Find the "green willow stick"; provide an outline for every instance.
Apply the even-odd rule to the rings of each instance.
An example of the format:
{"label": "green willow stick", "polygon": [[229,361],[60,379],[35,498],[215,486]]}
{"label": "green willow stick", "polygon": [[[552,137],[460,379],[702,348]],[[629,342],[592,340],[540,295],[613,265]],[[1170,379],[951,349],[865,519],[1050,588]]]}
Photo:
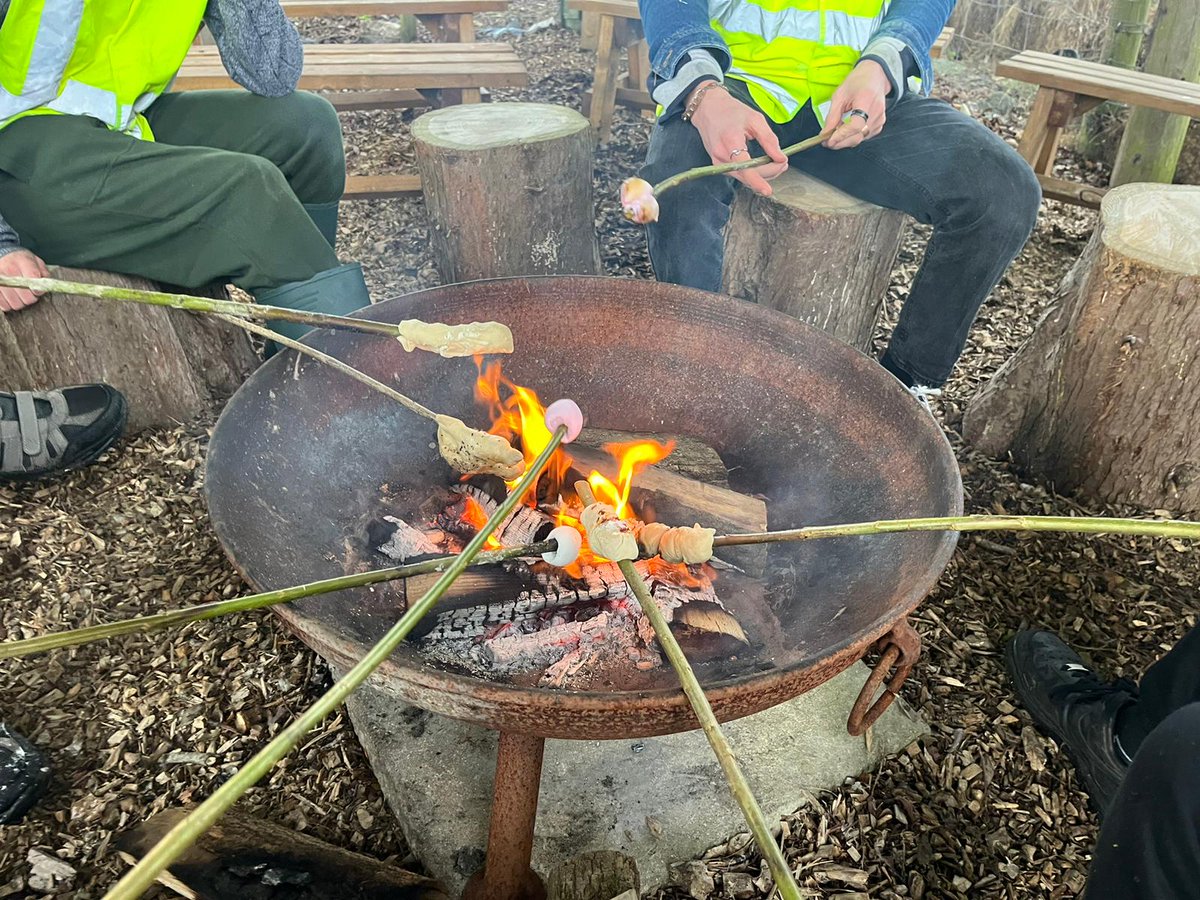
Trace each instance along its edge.
{"label": "green willow stick", "polygon": [[[653,599],[646,583],[631,560],[620,560],[618,564],[623,575],[637,599],[643,613],[651,622],[659,643],[675,671],[692,708],[721,766],[732,794],[737,802],[766,861],[777,889],[784,900],[801,900],[802,896],[779,846],[726,738],[699,681],[662,612]],[[576,484],[576,489],[586,506],[596,501],[586,482]]]}
{"label": "green willow stick", "polygon": [[[717,164],[690,169],[667,178],[653,187],[653,193],[657,198],[663,192],[686,182],[704,177],[731,173],[761,166],[772,162],[771,157],[763,155],[742,162]],[[824,132],[815,136],[782,149],[783,155],[790,156],[819,145],[830,136]]]}
{"label": "green willow stick", "polygon": [[308,709],[169,832],[105,896],[107,900],[135,900],[154,883],[157,878],[280,760],[296,746],[305,735],[331,713],[387,659],[424,615],[433,607],[482,549],[487,539],[512,512],[538,478],[566,436],[566,427],[559,427],[509,495],[425,595],[417,601],[366,655]]}
{"label": "green willow stick", "polygon": [[0,276],[0,286],[91,297],[101,299],[139,303],[205,313],[222,314],[238,318],[268,321],[278,320],[326,328],[372,333],[396,338],[400,336],[399,326],[388,323],[271,306],[105,285],[72,282],[54,278],[28,278],[13,276]]}
{"label": "green willow stick", "polygon": [[[144,634],[171,627],[257,609],[333,592],[403,579],[417,575],[442,572],[457,557],[452,555],[433,558],[403,565],[322,580],[292,587],[225,600],[211,602],[139,617],[19,640],[0,643],[0,659],[17,658],[66,647],[71,647],[130,634]],[[538,543],[483,552],[472,562],[472,566],[490,565],[517,557],[538,555],[556,550],[557,541],[547,540]]]}
{"label": "green willow stick", "polygon": [[313,347],[277,333],[256,323],[233,316],[218,314],[218,318],[255,335],[272,341],[315,359],[392,399],[419,415],[436,422],[438,418],[438,414],[417,401],[342,361]]}
{"label": "green willow stick", "polygon": [[1200,522],[1093,517],[971,515],[969,516],[900,519],[802,528],[769,532],[724,535],[714,538],[714,547],[799,541],[848,536],[921,531],[1001,531],[1106,534],[1157,537],[1175,537],[1200,541]]}

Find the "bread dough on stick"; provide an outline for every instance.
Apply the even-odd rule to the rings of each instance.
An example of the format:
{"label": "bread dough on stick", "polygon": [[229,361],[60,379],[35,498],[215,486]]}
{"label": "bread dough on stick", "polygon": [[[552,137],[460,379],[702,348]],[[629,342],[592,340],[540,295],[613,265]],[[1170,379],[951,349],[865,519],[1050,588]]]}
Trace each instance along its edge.
{"label": "bread dough on stick", "polygon": [[421,349],[449,358],[491,354],[512,354],[514,347],[512,334],[507,325],[497,322],[479,322],[451,325],[440,323],[427,323],[414,318],[400,322],[398,338],[406,351]]}
{"label": "bread dough on stick", "polygon": [[668,529],[661,537],[658,547],[658,552],[665,562],[695,564],[706,562],[712,558],[715,529],[702,527],[698,524],[691,527],[676,527]]}
{"label": "bread dough on stick", "polygon": [[454,470],[463,474],[492,474],[511,482],[524,472],[524,459],[522,453],[514,448],[501,436],[490,434],[471,428],[459,419],[439,413],[436,417],[439,450],[443,458]]}

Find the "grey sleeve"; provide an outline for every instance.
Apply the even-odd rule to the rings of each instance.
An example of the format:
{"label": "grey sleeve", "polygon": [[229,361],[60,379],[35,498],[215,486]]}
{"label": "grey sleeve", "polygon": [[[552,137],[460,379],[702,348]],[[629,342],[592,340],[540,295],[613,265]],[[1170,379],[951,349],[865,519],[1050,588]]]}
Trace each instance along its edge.
{"label": "grey sleeve", "polygon": [[18,235],[0,214],[0,258],[12,252],[21,248]]}
{"label": "grey sleeve", "polygon": [[209,0],[205,21],[217,44],[223,63],[233,80],[255,94],[271,97],[285,96],[296,89],[303,66],[303,47],[299,34],[277,0]]}

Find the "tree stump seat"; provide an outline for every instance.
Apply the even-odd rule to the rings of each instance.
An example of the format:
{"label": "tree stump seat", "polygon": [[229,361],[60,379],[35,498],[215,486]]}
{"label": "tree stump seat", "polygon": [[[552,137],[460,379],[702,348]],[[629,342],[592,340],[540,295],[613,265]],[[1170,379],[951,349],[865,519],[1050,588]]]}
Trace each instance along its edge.
{"label": "tree stump seat", "polygon": [[[259,362],[244,332],[214,318],[166,308],[52,293],[20,313],[0,314],[0,391],[37,390],[101,381],[120,389],[129,401],[129,431],[168,427],[210,413],[232,394]],[[78,282],[152,290],[164,289],[147,280],[97,271],[51,267],[52,277]]]}
{"label": "tree stump seat", "polygon": [[794,316],[863,351],[868,352],[903,235],[906,218],[902,212],[878,207],[850,196],[792,168],[773,181],[773,196],[764,198],[739,184],[726,234],[723,289],[727,294],[762,304]]}
{"label": "tree stump seat", "polygon": [[993,456],[1008,457],[1058,488],[1105,501],[1137,504],[1143,508],[1190,512],[1200,510],[1200,432],[1194,421],[1200,402],[1200,196],[1200,187],[1137,183],[1111,189],[1102,200],[1098,225],[1086,249],[1059,289],[1059,295],[1032,335],[971,402],[964,417],[964,437]]}
{"label": "tree stump seat", "polygon": [[548,104],[507,102],[457,106],[427,113],[414,122],[412,132],[429,220],[432,251],[443,282],[523,275],[598,274],[600,265],[593,201],[594,139],[586,119],[575,110]]}

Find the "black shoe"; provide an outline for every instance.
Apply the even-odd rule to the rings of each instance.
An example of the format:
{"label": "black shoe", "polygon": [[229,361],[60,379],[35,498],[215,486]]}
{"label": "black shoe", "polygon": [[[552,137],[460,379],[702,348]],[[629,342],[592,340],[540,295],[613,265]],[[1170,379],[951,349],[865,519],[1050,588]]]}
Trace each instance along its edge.
{"label": "black shoe", "polygon": [[1104,683],[1085,665],[1080,657],[1052,633],[1040,631],[1019,632],[1006,647],[1006,663],[1017,694],[1039,728],[1064,747],[1075,763],[1080,782],[1089,795],[1093,807],[1101,816],[1107,810],[1128,768],[1128,761],[1118,752],[1114,727],[1118,711],[1127,704],[1136,701],[1136,687],[1128,682]]}
{"label": "black shoe", "polygon": [[25,739],[5,725],[0,723],[0,825],[14,824],[20,820],[42,794],[49,780],[50,770],[43,755]]}
{"label": "black shoe", "polygon": [[127,405],[122,394],[106,384],[93,384],[39,392],[0,393],[0,481],[20,481],[36,479],[90,464],[112,446],[121,435],[127,418]]}

